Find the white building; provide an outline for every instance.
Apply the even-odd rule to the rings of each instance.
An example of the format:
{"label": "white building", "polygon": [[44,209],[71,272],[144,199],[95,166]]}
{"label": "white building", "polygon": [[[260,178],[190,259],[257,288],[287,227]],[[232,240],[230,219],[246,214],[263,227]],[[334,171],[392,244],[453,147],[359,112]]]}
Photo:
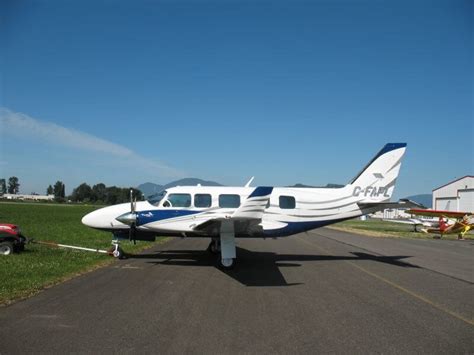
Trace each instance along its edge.
{"label": "white building", "polygon": [[435,210],[455,211],[468,212],[474,212],[474,176],[468,175],[448,183],[449,184],[444,185],[433,190],[432,195],[432,205]]}
{"label": "white building", "polygon": [[24,200],[45,201],[53,201],[54,199],[54,195],[35,195],[15,194],[3,194],[0,198],[11,200]]}

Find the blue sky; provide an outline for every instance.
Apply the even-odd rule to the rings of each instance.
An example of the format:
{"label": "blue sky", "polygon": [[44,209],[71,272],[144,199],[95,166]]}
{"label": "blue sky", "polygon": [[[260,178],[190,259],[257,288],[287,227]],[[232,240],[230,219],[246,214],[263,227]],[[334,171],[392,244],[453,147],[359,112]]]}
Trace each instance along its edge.
{"label": "blue sky", "polygon": [[408,147],[396,191],[397,197],[427,192],[455,178],[474,173],[473,122],[473,24],[474,2],[470,1],[198,1],[78,1],[56,0],[27,1],[5,0],[0,3],[1,74],[0,99],[1,112],[0,177],[18,176],[23,193],[44,192],[47,186],[58,180],[65,182],[67,192],[81,183],[134,186],[147,181],[165,183],[178,178],[192,176],[228,184],[244,184],[249,177],[256,175],[254,184],[269,185],[347,183],[386,142],[408,142]]}

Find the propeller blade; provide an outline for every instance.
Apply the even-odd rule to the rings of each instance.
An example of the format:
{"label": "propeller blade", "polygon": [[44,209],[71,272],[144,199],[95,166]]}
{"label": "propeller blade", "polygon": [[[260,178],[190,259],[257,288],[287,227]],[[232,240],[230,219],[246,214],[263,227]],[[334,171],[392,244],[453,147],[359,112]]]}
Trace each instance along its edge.
{"label": "propeller blade", "polygon": [[135,207],[133,201],[133,191],[134,190],[130,189],[130,198],[131,208],[131,212],[134,213],[135,211]]}
{"label": "propeller blade", "polygon": [[136,217],[137,219],[136,210],[136,196],[134,199],[133,193],[133,189],[130,189],[130,201],[131,207],[130,205],[131,211],[131,215],[135,218],[135,222],[130,223],[129,234],[129,241],[133,241],[135,245],[136,243]]}
{"label": "propeller blade", "polygon": [[133,240],[135,246],[136,242],[136,227],[134,223],[130,226],[129,233],[129,241],[131,241]]}

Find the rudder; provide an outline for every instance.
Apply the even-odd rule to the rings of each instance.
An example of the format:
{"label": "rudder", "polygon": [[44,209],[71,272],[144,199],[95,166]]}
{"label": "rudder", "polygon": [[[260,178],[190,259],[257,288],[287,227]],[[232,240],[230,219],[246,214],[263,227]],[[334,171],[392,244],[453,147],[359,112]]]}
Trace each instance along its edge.
{"label": "rudder", "polygon": [[398,176],[401,165],[401,161],[404,155],[407,143],[387,143],[380,151],[349,184],[353,189],[353,195],[357,197],[365,197],[361,202],[376,202],[389,200],[393,193],[396,180]]}

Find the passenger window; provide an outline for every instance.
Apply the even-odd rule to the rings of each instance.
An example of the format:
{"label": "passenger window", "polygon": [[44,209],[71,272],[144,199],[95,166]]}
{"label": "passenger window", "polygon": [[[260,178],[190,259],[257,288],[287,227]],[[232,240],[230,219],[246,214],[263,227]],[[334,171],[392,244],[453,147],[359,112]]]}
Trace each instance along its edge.
{"label": "passenger window", "polygon": [[176,193],[178,194],[170,194],[167,199],[163,204],[164,207],[174,207],[172,208],[179,207],[190,207],[191,205],[191,195],[189,194],[182,194]]}
{"label": "passenger window", "polygon": [[194,199],[194,206],[197,207],[202,208],[211,207],[212,202],[211,195],[209,194],[195,194]]}
{"label": "passenger window", "polygon": [[240,195],[228,194],[222,194],[224,195],[219,195],[219,207],[224,208],[236,208],[240,206]]}
{"label": "passenger window", "polygon": [[296,205],[295,198],[292,196],[280,196],[279,199],[279,207],[282,209],[294,209]]}

